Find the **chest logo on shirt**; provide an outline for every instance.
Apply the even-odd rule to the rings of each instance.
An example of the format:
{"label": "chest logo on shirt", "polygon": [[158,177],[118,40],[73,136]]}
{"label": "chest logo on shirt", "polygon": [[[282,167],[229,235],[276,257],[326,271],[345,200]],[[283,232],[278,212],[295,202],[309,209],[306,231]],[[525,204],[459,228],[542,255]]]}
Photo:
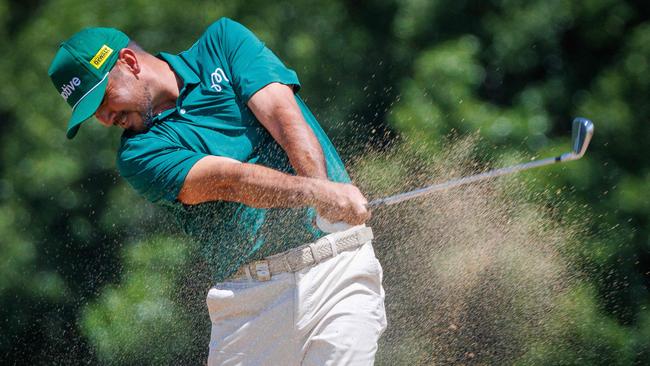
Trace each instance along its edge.
{"label": "chest logo on shirt", "polygon": [[225,82],[229,82],[229,80],[226,76],[224,72],[221,68],[216,68],[214,72],[211,75],[211,88],[218,92],[222,91],[222,87],[221,83],[225,81]]}

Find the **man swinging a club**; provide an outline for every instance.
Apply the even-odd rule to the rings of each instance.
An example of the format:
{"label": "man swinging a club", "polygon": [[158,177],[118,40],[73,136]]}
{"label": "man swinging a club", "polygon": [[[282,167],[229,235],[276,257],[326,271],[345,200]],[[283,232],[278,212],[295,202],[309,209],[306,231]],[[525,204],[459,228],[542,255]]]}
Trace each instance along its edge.
{"label": "man swinging a club", "polygon": [[[372,365],[378,340],[386,325],[381,267],[372,250],[372,230],[364,224],[370,217],[363,194],[352,184],[336,151],[298,93],[300,86],[296,73],[285,66],[254,34],[238,23],[224,17],[210,26],[191,48],[176,55],[165,53],[151,56],[119,30],[110,28],[87,28],[62,43],[48,71],[56,89],[73,109],[66,136],[73,139],[82,123],[94,115],[101,124],[124,129],[117,155],[118,171],[138,193],[153,202],[161,203],[174,210],[186,232],[200,242],[215,282],[206,297],[212,326],[208,365],[235,364],[262,365]],[[316,214],[332,222],[345,221],[352,228],[328,235],[313,225]]]}

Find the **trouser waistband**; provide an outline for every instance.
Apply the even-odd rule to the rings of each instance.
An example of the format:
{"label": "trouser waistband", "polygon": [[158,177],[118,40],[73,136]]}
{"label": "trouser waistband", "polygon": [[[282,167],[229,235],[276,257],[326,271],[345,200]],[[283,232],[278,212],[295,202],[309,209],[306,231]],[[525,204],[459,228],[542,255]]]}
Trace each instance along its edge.
{"label": "trouser waistband", "polygon": [[296,272],[319,263],[335,256],[340,252],[351,250],[356,248],[373,239],[373,234],[371,228],[363,226],[355,226],[345,231],[329,234],[317,240],[316,242],[303,245],[278,254],[267,257],[262,260],[252,262],[241,266],[230,279],[238,279],[243,278],[254,279],[260,281],[269,281],[273,275],[288,272]]}

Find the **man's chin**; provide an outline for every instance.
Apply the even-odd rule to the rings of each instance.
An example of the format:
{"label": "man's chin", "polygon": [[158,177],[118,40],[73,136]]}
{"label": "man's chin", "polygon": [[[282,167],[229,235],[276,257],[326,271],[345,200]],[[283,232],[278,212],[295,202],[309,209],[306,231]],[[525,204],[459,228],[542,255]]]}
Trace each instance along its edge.
{"label": "man's chin", "polygon": [[124,130],[134,134],[145,132],[149,129],[149,128],[142,124],[135,124],[131,126],[130,126]]}

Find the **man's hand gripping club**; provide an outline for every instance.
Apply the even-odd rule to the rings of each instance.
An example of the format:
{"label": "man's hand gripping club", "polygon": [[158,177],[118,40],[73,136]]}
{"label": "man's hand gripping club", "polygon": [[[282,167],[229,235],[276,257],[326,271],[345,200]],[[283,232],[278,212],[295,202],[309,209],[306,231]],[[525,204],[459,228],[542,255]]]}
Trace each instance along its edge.
{"label": "man's hand gripping club", "polygon": [[367,207],[367,200],[355,185],[336,183],[321,180],[323,187],[319,190],[313,205],[316,208],[319,215],[331,222],[344,222],[351,225],[359,225],[365,223],[370,217],[370,213]]}

